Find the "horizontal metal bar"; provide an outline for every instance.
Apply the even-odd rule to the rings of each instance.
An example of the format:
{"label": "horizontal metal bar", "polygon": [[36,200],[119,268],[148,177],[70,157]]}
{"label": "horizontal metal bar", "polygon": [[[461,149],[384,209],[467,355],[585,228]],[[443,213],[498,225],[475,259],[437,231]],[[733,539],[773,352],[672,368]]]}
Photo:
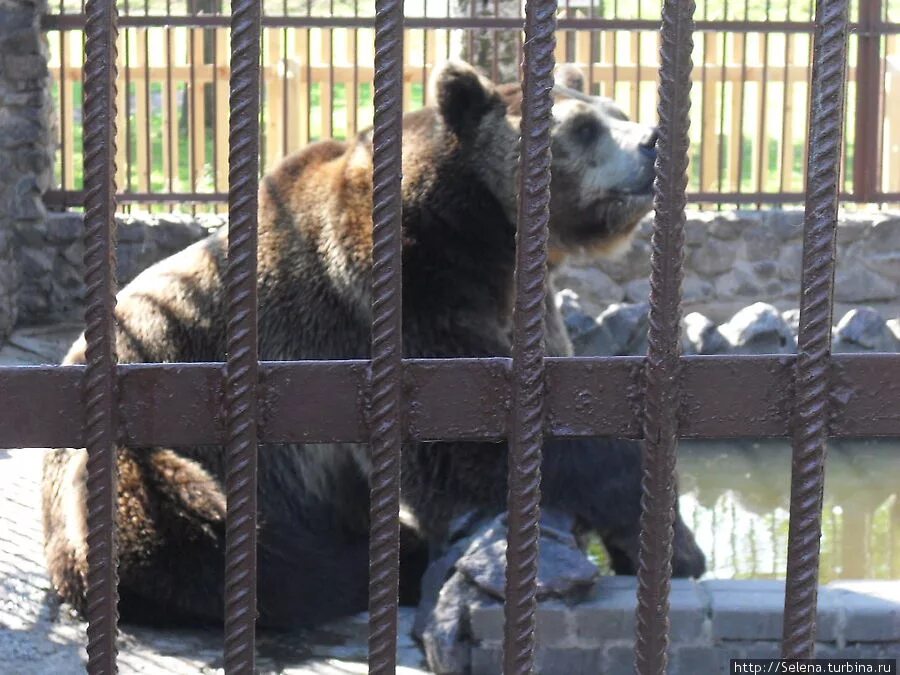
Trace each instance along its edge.
{"label": "horizontal metal bar", "polygon": [[[685,438],[787,437],[789,433],[795,357],[791,355],[764,356],[684,356],[682,401],[679,416],[679,436]],[[363,403],[368,398],[366,361],[264,362],[260,369],[260,438],[264,443],[367,442]],[[506,437],[510,389],[510,360],[509,359],[404,360],[405,437],[414,440],[498,440]],[[226,438],[221,394],[225,385],[223,364],[120,364],[121,437],[130,447],[220,444]],[[546,433],[558,437],[610,436],[636,439],[642,437],[642,357],[548,358]],[[0,367],[0,448],[80,446],[82,442],[81,367]],[[836,354],[832,361],[833,400],[829,435],[837,437],[900,436],[900,354]]]}
{"label": "horizontal metal bar", "polygon": [[[807,196],[802,192],[727,192],[705,191],[703,192],[687,192],[687,199],[689,203],[706,202],[732,204],[803,204]],[[856,198],[853,193],[840,193],[839,199],[846,202],[855,202]]]}
{"label": "horizontal metal bar", "polygon": [[[806,198],[803,192],[780,193],[759,192],[689,192],[687,196],[689,203],[756,204],[802,204]],[[227,201],[227,193],[202,193],[190,192],[168,193],[129,193],[118,193],[116,199],[118,204],[139,203],[220,203],[224,205]],[[51,190],[44,194],[44,202],[50,209],[82,205],[85,192],[73,190]],[[872,193],[871,203],[900,202],[900,192]],[[840,194],[840,201],[847,203],[857,203],[855,194],[845,192]]]}
{"label": "horizontal metal bar", "polygon": [[[228,194],[224,192],[211,192],[207,193],[191,192],[171,192],[145,193],[125,192],[116,195],[117,204],[130,203],[218,203],[227,204]],[[84,190],[49,190],[43,195],[44,203],[50,208],[73,206],[81,206],[84,200]]]}
{"label": "horizontal metal bar", "polygon": [[[499,30],[522,29],[524,17],[404,17],[405,29],[470,29],[475,28]],[[695,23],[696,32],[777,33],[813,33],[815,23],[807,21],[752,21],[700,20]],[[231,24],[229,15],[122,15],[119,20],[120,28],[163,27],[227,27]],[[262,17],[262,26],[277,28],[289,27],[300,28],[374,28],[374,17],[306,16],[278,16],[268,15]],[[659,31],[660,21],[652,19],[614,19],[585,17],[581,18],[558,18],[558,30],[596,30]],[[81,30],[84,25],[84,15],[72,13],[42,16],[42,29],[47,30]],[[900,32],[900,24],[885,22],[868,29],[875,34],[892,34]],[[851,24],[851,30],[857,30],[859,24]]]}

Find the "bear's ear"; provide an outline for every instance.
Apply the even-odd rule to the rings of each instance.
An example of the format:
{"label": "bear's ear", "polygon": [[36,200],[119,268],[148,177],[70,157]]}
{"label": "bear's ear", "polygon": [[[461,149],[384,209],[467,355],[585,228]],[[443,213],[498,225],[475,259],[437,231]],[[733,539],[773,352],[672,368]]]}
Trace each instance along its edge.
{"label": "bear's ear", "polygon": [[468,64],[460,61],[448,61],[434,71],[431,80],[431,91],[441,116],[450,130],[459,135],[467,129],[476,126],[484,115],[499,101],[493,86],[487,79],[480,76],[474,68]]}
{"label": "bear's ear", "polygon": [[576,91],[583,93],[585,92],[585,77],[580,68],[573,64],[560,64],[555,71],[554,78],[555,84]]}

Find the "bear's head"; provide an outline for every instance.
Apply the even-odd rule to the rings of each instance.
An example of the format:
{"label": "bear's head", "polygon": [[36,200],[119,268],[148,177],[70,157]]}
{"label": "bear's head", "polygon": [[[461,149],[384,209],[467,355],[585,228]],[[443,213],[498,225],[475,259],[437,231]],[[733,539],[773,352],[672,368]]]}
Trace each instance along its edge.
{"label": "bear's head", "polygon": [[552,136],[551,245],[557,254],[573,253],[592,255],[613,253],[628,243],[638,222],[652,208],[656,153],[657,129],[631,121],[611,99],[584,94],[584,77],[571,65],[557,69],[553,111],[554,125]]}
{"label": "bear's head", "polygon": [[[568,254],[593,256],[612,253],[628,243],[639,220],[651,209],[657,134],[653,127],[632,122],[611,99],[584,94],[584,77],[576,67],[567,64],[556,69],[552,129],[552,170],[550,228],[551,263],[560,261]],[[464,165],[475,168],[481,181],[496,195],[510,221],[515,223],[519,135],[522,103],[521,86],[517,83],[496,86],[465,63],[449,61],[436,70],[432,79],[433,100],[446,132],[454,139],[457,151],[468,157]],[[416,144],[440,142],[441,153],[447,149],[446,137],[439,141],[431,125],[422,126]],[[417,124],[407,124],[403,134],[416,133]],[[416,173],[415,167],[404,167],[404,174]],[[437,148],[426,154],[433,160]]]}

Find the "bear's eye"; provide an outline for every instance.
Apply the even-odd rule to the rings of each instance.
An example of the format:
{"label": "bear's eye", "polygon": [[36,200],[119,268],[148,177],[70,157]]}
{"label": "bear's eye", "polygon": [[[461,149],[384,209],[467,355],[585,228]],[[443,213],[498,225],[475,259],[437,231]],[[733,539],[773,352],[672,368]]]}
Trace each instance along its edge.
{"label": "bear's eye", "polygon": [[588,117],[580,120],[574,125],[573,134],[576,141],[579,145],[589,145],[594,143],[598,138],[602,130],[598,120]]}

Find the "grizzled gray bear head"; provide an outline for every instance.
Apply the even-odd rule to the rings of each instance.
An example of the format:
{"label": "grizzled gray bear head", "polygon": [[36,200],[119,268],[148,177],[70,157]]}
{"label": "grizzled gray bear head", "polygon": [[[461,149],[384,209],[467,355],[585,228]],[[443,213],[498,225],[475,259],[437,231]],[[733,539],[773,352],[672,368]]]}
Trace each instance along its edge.
{"label": "grizzled gray bear head", "polygon": [[[555,76],[552,141],[551,225],[551,261],[558,262],[569,254],[594,256],[614,253],[628,243],[637,223],[651,209],[657,134],[656,128],[634,122],[610,99],[585,93],[584,75],[573,65],[564,65],[557,68]],[[501,93],[512,114],[521,114],[521,92],[518,83],[501,86]]]}

